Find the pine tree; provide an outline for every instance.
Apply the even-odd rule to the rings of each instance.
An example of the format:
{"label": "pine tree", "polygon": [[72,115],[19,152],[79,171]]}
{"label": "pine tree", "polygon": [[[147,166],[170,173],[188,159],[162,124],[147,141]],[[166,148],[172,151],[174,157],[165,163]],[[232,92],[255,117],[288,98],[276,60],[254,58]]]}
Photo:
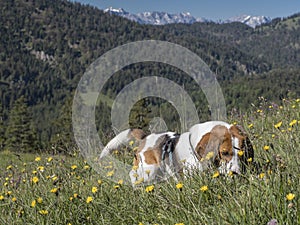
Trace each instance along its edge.
{"label": "pine tree", "polygon": [[5,149],[16,152],[28,152],[36,150],[36,142],[35,133],[31,125],[32,119],[30,115],[29,109],[27,105],[25,97],[21,96],[20,98],[15,101],[11,110],[10,109],[9,118],[7,129],[5,135],[6,140],[5,143]]}

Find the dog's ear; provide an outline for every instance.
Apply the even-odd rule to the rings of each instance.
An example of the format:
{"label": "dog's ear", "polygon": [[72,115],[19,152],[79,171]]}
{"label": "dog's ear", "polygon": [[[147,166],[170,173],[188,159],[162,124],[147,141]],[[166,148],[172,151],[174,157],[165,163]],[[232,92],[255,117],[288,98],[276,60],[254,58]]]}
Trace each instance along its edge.
{"label": "dog's ear", "polygon": [[230,134],[228,130],[225,126],[217,125],[208,133],[203,136],[197,145],[195,149],[195,150],[200,158],[201,159],[205,158],[208,156],[213,156],[214,162],[217,165],[219,160],[220,162],[221,157],[227,160],[228,162],[232,157],[232,147],[231,138]]}
{"label": "dog's ear", "polygon": [[[252,144],[247,134],[242,126],[237,125],[233,125],[229,130],[233,137],[237,138],[239,141],[239,149],[240,149],[245,152],[244,153],[242,157],[242,162],[247,165],[249,164],[249,162],[254,160],[254,152]],[[250,159],[252,160],[249,160]]]}

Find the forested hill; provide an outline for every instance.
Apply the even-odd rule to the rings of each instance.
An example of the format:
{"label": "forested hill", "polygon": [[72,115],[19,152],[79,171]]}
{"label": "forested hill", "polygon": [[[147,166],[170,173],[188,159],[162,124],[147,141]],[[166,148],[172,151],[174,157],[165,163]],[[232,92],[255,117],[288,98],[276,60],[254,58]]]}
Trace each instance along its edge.
{"label": "forested hill", "polygon": [[[173,42],[188,48],[200,56],[216,74],[223,89],[229,110],[233,108],[247,110],[251,103],[255,103],[259,96],[265,96],[272,102],[289,95],[299,95],[300,61],[300,15],[296,14],[288,18],[273,20],[271,24],[262,26],[255,29],[239,23],[224,24],[204,23],[196,23],[192,25],[176,24],[161,26],[141,25],[117,16],[107,14],[97,8],[63,0],[2,0],[0,4],[1,13],[0,22],[0,149],[18,150],[49,149],[64,149],[72,148],[72,136],[70,118],[72,98],[78,82],[89,65],[96,59],[110,49],[132,41],[153,39]],[[199,114],[208,114],[207,108],[201,108],[201,102],[206,101],[183,72],[170,67],[156,63],[131,65],[115,75],[106,85],[104,93],[106,101],[98,103],[101,110],[107,112],[107,115],[95,116],[102,131],[111,127],[106,116],[109,116],[110,103],[123,86],[140,76],[159,75],[170,78],[188,89],[198,108]],[[143,101],[140,106],[158,104],[158,99]],[[169,112],[168,108],[162,105],[159,113]],[[153,108],[151,117],[157,112]],[[101,136],[106,136],[105,131]]]}

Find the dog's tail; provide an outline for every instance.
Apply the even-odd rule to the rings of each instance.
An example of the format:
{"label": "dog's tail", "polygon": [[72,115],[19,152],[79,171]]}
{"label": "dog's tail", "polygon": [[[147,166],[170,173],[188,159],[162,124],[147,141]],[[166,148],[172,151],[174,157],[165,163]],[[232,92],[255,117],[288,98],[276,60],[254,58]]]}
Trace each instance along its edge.
{"label": "dog's tail", "polygon": [[135,141],[139,141],[145,138],[146,136],[146,135],[143,130],[139,129],[128,129],[121,132],[111,140],[108,143],[104,148],[102,152],[101,151],[100,159],[110,154],[113,150],[117,149],[122,145],[128,144],[129,142],[133,140]]}

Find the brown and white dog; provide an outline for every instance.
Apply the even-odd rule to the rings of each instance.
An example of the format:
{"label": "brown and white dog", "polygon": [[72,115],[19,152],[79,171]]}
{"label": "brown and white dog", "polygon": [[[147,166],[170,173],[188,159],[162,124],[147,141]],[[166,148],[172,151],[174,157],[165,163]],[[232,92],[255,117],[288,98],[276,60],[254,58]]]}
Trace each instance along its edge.
{"label": "brown and white dog", "polygon": [[132,140],[138,143],[138,149],[135,154],[133,167],[129,174],[133,185],[143,182],[146,183],[151,183],[166,179],[171,176],[176,177],[178,172],[182,172],[186,175],[196,171],[203,171],[212,166],[216,166],[221,174],[232,172],[238,174],[244,171],[248,162],[253,160],[254,156],[253,148],[247,135],[240,126],[235,125],[231,125],[225,122],[219,121],[211,121],[194,125],[189,131],[180,135],[173,132],[153,133],[147,136],[141,129],[129,129],[120,133],[107,144],[100,155],[100,159],[104,157],[122,145],[127,144]]}

